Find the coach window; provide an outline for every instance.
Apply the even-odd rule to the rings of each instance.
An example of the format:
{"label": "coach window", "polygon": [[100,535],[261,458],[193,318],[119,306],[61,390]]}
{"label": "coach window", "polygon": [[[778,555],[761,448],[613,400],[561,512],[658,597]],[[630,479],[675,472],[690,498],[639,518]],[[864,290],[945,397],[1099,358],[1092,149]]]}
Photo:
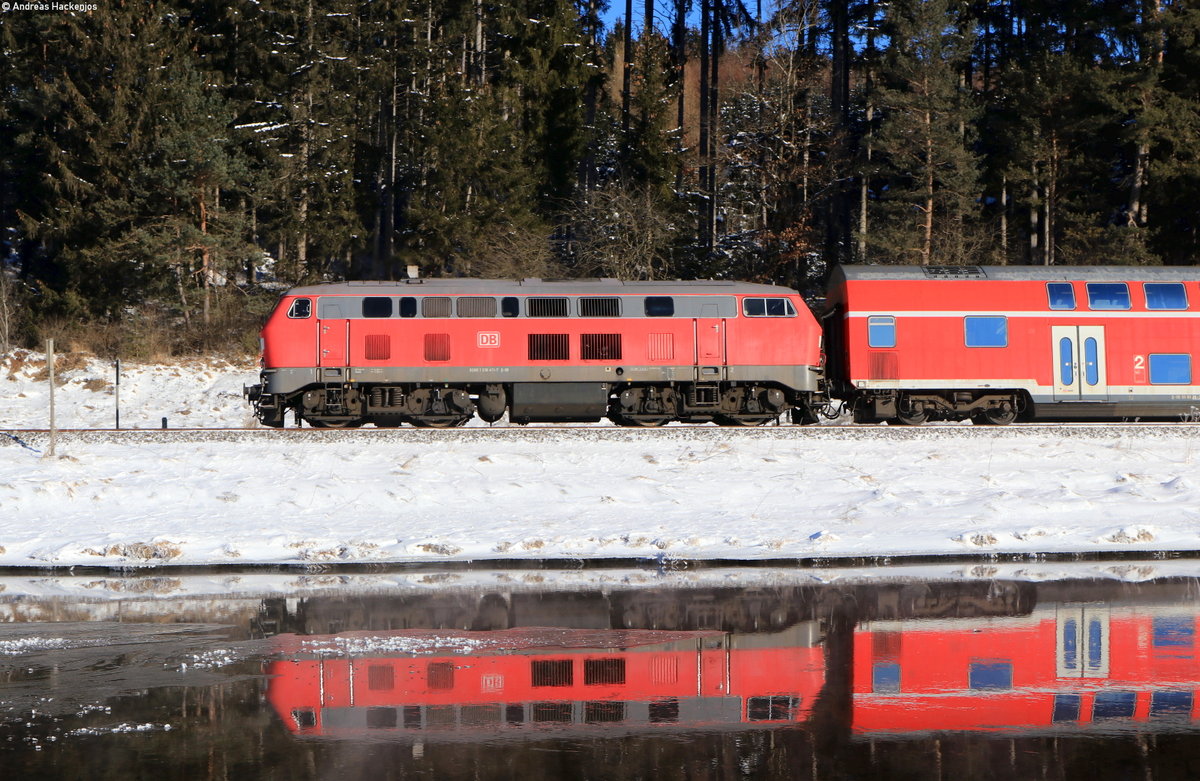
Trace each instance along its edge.
{"label": "coach window", "polygon": [[502,297],[501,304],[501,310],[502,316],[507,318],[518,317],[520,313],[519,299],[516,297]]}
{"label": "coach window", "polygon": [[308,319],[311,315],[311,299],[305,298],[298,298],[293,301],[288,311],[288,317],[292,319]]}
{"label": "coach window", "polygon": [[1185,289],[1183,283],[1144,283],[1144,290],[1146,301],[1147,310],[1187,310],[1188,304]]}
{"label": "coach window", "polygon": [[985,316],[981,317],[964,317],[965,343],[967,347],[1007,347],[1007,318],[1003,316]]}
{"label": "coach window", "polygon": [[674,315],[675,309],[673,297],[665,296],[650,296],[645,298],[644,305],[644,309],[646,317],[669,317]]}
{"label": "coach window", "polygon": [[1149,359],[1149,367],[1150,383],[1154,385],[1190,385],[1192,380],[1191,369],[1191,356],[1187,354],[1150,354]]}
{"label": "coach window", "polygon": [[1089,310],[1127,310],[1131,309],[1129,289],[1127,283],[1086,283],[1088,296]]}
{"label": "coach window", "polygon": [[393,306],[391,298],[383,297],[364,297],[362,306],[363,318],[388,318],[392,316]]}
{"label": "coach window", "polygon": [[874,316],[868,318],[868,346],[874,348],[892,348],[896,347],[895,317],[891,316]]}
{"label": "coach window", "polygon": [[415,297],[401,297],[399,304],[399,315],[403,318],[414,318],[417,314],[417,302]]}
{"label": "coach window", "polygon": [[1049,302],[1049,308],[1052,310],[1074,310],[1076,306],[1074,290],[1072,283],[1047,283],[1047,290]]}

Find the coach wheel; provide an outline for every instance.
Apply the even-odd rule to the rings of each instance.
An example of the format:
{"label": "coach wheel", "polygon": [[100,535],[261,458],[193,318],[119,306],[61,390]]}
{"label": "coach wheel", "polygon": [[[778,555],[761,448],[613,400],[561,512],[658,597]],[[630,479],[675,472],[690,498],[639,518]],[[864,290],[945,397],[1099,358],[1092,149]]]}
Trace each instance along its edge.
{"label": "coach wheel", "polygon": [[987,425],[1006,425],[1012,423],[1016,418],[1017,414],[1015,409],[1010,405],[1005,404],[1003,407],[991,408],[987,409],[974,418],[974,422]]}
{"label": "coach wheel", "polygon": [[898,422],[904,425],[917,426],[925,423],[928,419],[928,414],[923,407],[918,409],[908,408],[910,409],[898,409],[896,418]]}

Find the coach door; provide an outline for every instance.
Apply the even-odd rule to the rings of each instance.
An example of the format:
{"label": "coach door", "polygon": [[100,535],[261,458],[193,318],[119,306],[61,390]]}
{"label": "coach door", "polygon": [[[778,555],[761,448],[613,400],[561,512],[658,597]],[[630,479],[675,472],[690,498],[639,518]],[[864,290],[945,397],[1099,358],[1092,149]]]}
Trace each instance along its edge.
{"label": "coach door", "polygon": [[701,308],[701,317],[693,319],[694,329],[694,341],[696,348],[695,360],[700,381],[708,380],[713,381],[720,379],[725,361],[725,338],[726,320],[719,316],[720,312],[717,304],[704,303]]}
{"label": "coach door", "polygon": [[1107,399],[1107,387],[1104,326],[1052,326],[1053,351],[1055,364],[1054,383],[1054,401],[1103,401]]}
{"label": "coach door", "polygon": [[319,298],[318,303],[318,347],[319,351],[318,365],[322,367],[344,367],[347,363],[348,320],[346,312],[342,311],[343,303],[331,298]]}

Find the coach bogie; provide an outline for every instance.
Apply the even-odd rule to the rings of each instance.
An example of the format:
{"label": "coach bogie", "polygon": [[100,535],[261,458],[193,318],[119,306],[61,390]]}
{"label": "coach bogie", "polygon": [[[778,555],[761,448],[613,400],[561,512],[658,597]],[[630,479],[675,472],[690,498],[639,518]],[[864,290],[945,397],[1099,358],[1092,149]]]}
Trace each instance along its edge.
{"label": "coach bogie", "polygon": [[971,421],[982,424],[1001,425],[1011,423],[1027,413],[1030,407],[1026,394],[1020,391],[942,391],[879,391],[860,395],[853,404],[854,423],[868,423],[891,420],[904,425],[920,425],[929,421]]}

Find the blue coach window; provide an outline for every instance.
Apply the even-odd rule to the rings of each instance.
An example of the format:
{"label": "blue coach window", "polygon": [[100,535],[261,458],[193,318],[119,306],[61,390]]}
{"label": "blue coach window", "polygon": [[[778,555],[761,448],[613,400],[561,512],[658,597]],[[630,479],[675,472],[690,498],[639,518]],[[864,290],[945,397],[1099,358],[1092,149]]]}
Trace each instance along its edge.
{"label": "blue coach window", "polygon": [[1076,304],[1073,285],[1070,283],[1047,283],[1047,290],[1050,310],[1075,310]]}
{"label": "blue coach window", "polygon": [[1186,310],[1188,306],[1185,289],[1183,283],[1144,283],[1147,310]]}
{"label": "blue coach window", "polygon": [[1151,354],[1149,358],[1150,384],[1186,385],[1191,383],[1191,356],[1187,354]]}
{"label": "blue coach window", "polygon": [[1086,283],[1088,296],[1089,310],[1130,310],[1130,295],[1127,283]]}
{"label": "blue coach window", "polygon": [[974,662],[969,665],[968,672],[969,689],[977,690],[1007,690],[1013,688],[1013,665],[1009,662],[997,661],[993,662]]}
{"label": "blue coach window", "polygon": [[964,317],[965,343],[967,347],[1007,347],[1007,318],[1003,316],[980,316],[978,317]]}
{"label": "blue coach window", "polygon": [[896,344],[895,317],[891,316],[874,316],[868,318],[868,346],[874,348],[894,348]]}

